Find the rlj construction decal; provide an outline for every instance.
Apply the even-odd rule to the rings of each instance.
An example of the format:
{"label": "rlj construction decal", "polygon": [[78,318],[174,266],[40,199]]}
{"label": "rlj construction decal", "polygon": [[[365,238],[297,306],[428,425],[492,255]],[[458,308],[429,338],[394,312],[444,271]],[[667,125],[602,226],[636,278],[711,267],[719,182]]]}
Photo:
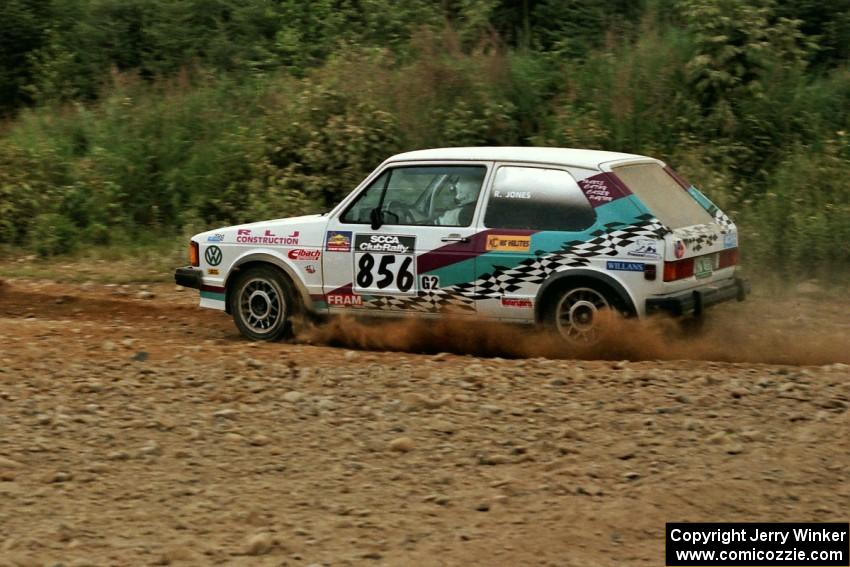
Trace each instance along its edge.
{"label": "rlj construction decal", "polygon": [[325,250],[332,252],[351,252],[351,245],[352,231],[328,231],[327,234]]}
{"label": "rlj construction decal", "polygon": [[505,235],[500,235],[492,234],[487,236],[486,245],[486,251],[502,251],[527,252],[530,250],[531,236]]}
{"label": "rlj construction decal", "polygon": [[298,245],[299,241],[300,231],[295,231],[287,236],[279,236],[273,233],[270,229],[266,229],[262,235],[254,235],[252,229],[237,229],[237,243],[259,244],[278,245]]}
{"label": "rlj construction decal", "polygon": [[645,269],[645,264],[638,262],[612,261],[606,261],[606,268],[609,270],[626,271],[643,272]]}
{"label": "rlj construction decal", "polygon": [[413,253],[415,249],[415,237],[411,236],[383,235],[384,234],[372,235],[365,235],[357,234],[355,237],[355,251],[360,252],[392,253],[401,254]]}

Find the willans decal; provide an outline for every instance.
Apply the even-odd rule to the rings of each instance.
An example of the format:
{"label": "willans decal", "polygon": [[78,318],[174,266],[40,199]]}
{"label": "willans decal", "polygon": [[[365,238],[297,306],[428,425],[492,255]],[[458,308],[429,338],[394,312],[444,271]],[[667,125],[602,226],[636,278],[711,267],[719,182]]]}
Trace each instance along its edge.
{"label": "willans decal", "polygon": [[641,272],[645,271],[645,264],[638,262],[614,261],[606,261],[606,267],[608,270],[625,271]]}

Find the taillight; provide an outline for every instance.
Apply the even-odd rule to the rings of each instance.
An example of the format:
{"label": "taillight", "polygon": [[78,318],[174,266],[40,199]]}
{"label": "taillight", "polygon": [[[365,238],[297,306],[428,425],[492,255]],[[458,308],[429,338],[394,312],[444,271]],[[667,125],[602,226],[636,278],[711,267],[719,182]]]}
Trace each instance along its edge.
{"label": "taillight", "polygon": [[738,248],[731,248],[722,251],[719,255],[718,269],[734,266],[738,263]]}
{"label": "taillight", "polygon": [[199,245],[197,242],[191,241],[189,245],[189,250],[188,250],[190,265],[195,266],[195,267],[199,266]]}
{"label": "taillight", "polygon": [[671,262],[665,262],[664,267],[664,281],[666,282],[678,280],[690,277],[694,274],[694,260],[692,257],[687,259]]}

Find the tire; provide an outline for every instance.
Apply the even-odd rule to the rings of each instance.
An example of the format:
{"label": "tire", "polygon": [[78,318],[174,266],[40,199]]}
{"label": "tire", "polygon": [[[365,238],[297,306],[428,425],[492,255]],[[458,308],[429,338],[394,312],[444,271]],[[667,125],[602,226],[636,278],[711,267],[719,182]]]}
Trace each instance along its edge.
{"label": "tire", "polygon": [[254,341],[274,341],[291,334],[291,317],[296,312],[297,301],[290,282],[286,278],[279,270],[269,265],[251,267],[237,274],[228,298],[230,311],[237,327],[242,335]]}
{"label": "tire", "polygon": [[611,292],[600,285],[584,282],[572,282],[554,291],[547,302],[544,318],[545,325],[556,332],[568,342],[575,344],[595,344],[600,338],[600,331],[607,313],[621,314],[626,312]]}

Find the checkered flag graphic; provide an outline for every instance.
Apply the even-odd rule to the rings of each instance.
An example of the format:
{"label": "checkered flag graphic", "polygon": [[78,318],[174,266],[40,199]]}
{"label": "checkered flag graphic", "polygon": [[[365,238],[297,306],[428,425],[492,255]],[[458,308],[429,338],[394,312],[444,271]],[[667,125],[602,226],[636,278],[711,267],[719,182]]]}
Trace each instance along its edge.
{"label": "checkered flag graphic", "polygon": [[438,290],[421,291],[414,297],[375,297],[363,302],[374,308],[390,310],[412,310],[422,312],[437,312],[449,310],[474,311],[474,301],[505,296],[517,291],[525,284],[542,284],[553,273],[567,267],[582,267],[590,264],[590,258],[601,256],[616,256],[641,238],[659,238],[670,231],[659,220],[649,215],[642,215],[634,225],[615,222],[606,224],[603,229],[594,232],[590,240],[576,240],[567,242],[557,251],[550,253],[537,253],[535,257],[525,259],[515,267],[495,266],[492,272],[483,275],[474,282],[462,283]]}
{"label": "checkered flag graphic", "polygon": [[735,226],[734,222],[724,213],[719,209],[715,208],[714,217],[714,222],[722,227],[724,234],[732,230]]}

